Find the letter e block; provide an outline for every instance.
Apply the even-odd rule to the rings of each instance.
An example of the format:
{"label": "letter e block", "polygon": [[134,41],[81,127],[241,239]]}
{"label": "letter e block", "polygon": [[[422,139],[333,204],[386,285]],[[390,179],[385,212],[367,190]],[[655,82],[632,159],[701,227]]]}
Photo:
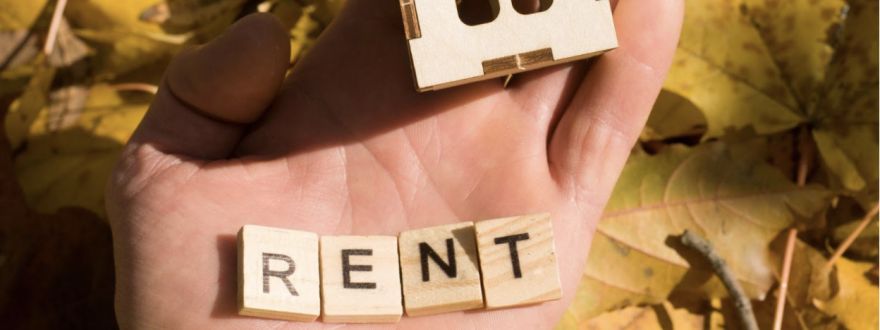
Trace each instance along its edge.
{"label": "letter e block", "polygon": [[478,259],[473,222],[460,223],[402,232],[399,237],[400,266],[402,277],[406,313],[410,316],[428,315],[483,307],[483,303]]}
{"label": "letter e block", "polygon": [[323,321],[335,323],[383,323],[398,322],[403,312],[397,244],[397,237],[389,236],[322,236],[320,249],[322,281]]}
{"label": "letter e block", "polygon": [[483,290],[486,301],[486,307],[490,309],[537,303],[561,298],[561,289],[555,252],[551,220],[549,214],[539,214],[480,221],[475,225],[482,276]]}
{"label": "letter e block", "polygon": [[314,321],[320,313],[320,285],[318,251],[318,236],[313,233],[251,225],[244,225],[238,233],[238,303],[240,315],[282,319],[306,322]]}

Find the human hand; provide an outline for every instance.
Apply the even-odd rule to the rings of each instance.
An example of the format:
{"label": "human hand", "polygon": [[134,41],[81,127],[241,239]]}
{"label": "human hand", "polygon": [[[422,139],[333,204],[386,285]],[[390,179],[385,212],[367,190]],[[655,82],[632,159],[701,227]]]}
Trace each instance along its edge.
{"label": "human hand", "polygon": [[460,312],[404,319],[396,326],[410,328],[548,328],[555,324],[574,296],[597,222],[617,178],[659,92],[678,39],[683,10],[681,0],[621,0],[614,12],[620,47],[591,62],[565,65],[517,75],[506,90],[499,79],[421,95],[414,91],[399,9],[396,1],[351,1],[289,78],[283,78],[288,65],[289,43],[285,31],[268,15],[247,16],[212,44],[181,54],[170,67],[153,105],[130,141],[108,186],[107,205],[113,231],[116,266],[116,299],[118,319],[122,327],[160,327],[206,329],[338,327],[338,324],[300,323],[237,316],[235,233],[246,223],[317,232],[322,235],[395,235],[402,231],[449,223],[541,212],[551,212],[563,294],[562,300],[520,308],[473,312]]}

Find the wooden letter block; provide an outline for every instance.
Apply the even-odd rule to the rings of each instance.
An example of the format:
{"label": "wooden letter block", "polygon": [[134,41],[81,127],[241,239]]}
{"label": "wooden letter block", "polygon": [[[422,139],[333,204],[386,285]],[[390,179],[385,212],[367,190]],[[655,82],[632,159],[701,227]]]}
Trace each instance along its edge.
{"label": "wooden letter block", "polygon": [[238,298],[239,314],[243,315],[291,320],[307,322],[314,321],[320,313],[320,285],[318,251],[318,236],[313,233],[251,225],[244,225],[238,233]]}
{"label": "wooden letter block", "polygon": [[539,214],[481,221],[475,225],[482,276],[482,281],[486,302],[486,307],[490,309],[529,304],[558,299],[562,295],[555,252],[551,221],[549,214]]}
{"label": "wooden letter block", "polygon": [[390,236],[321,236],[321,260],[323,315],[323,322],[352,323],[371,323],[398,322],[403,312],[397,244],[397,238]]}
{"label": "wooden letter block", "polygon": [[400,266],[402,277],[406,313],[410,316],[416,316],[479,308],[483,307],[482,293],[474,229],[472,222],[459,223],[403,232],[399,238]]}
{"label": "wooden letter block", "polygon": [[528,14],[521,14],[515,10],[511,0],[490,0],[497,15],[491,22],[471,26],[461,22],[455,0],[399,0],[417,89],[421,91],[435,90],[577,60],[593,56],[617,47],[617,41],[609,0],[565,0],[541,1],[550,5],[544,11]]}

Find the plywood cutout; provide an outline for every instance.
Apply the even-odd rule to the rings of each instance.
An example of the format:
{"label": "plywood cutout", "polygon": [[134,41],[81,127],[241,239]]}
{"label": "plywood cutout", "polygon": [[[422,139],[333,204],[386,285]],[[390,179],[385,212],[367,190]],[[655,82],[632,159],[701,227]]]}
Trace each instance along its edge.
{"label": "plywood cutout", "polygon": [[400,0],[404,29],[408,42],[417,91],[436,90],[503,76],[591,57],[617,47],[617,40],[609,0],[553,0],[545,11],[528,14],[522,14],[515,10],[511,0],[497,0],[497,16],[490,22],[473,26],[465,24],[459,17],[456,5],[457,0]]}
{"label": "plywood cutout", "polygon": [[408,316],[418,316],[481,308],[483,304],[481,281],[474,228],[472,221],[406,231],[399,234],[399,243],[400,265],[404,297],[405,310]]}
{"label": "plywood cutout", "polygon": [[562,294],[554,245],[552,222],[548,213],[478,221],[475,226],[486,308],[492,309],[532,304],[561,298]]}
{"label": "plywood cutout", "polygon": [[240,315],[308,322],[314,321],[320,313],[319,239],[316,233],[252,225],[244,225],[238,233],[238,302]]}
{"label": "plywood cutout", "polygon": [[324,322],[333,323],[391,323],[399,321],[403,313],[397,236],[321,236],[320,247],[323,309],[322,318]]}

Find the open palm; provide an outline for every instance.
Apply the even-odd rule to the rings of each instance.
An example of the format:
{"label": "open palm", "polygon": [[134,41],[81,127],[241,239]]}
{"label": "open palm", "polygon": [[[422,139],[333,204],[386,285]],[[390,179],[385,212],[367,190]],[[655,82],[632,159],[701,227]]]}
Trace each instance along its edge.
{"label": "open palm", "polygon": [[235,328],[335,327],[340,325],[316,323],[307,324],[236,316],[234,235],[243,224],[257,224],[330,234],[395,234],[413,228],[537,212],[551,212],[564,299],[535,306],[493,311],[461,312],[405,319],[395,326],[411,328],[544,328],[553,326],[573,297],[598,218],[660,88],[676,45],[683,5],[676,0],[621,0],[614,12],[621,46],[590,64],[579,63],[518,75],[506,89],[496,80],[425,94],[414,92],[397,1],[352,1],[287,80],[288,37],[272,16],[247,16],[217,41],[179,56],[169,69],[157,98],[130,142],[108,188],[108,208],[113,230],[117,272],[117,311],[122,327]]}

